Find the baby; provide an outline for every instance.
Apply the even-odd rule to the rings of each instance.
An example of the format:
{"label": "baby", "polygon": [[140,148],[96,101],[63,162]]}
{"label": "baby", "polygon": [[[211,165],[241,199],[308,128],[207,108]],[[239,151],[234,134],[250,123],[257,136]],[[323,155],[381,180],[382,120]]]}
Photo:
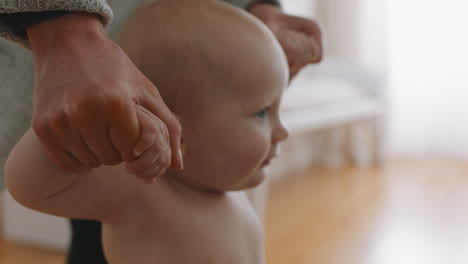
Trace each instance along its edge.
{"label": "baby", "polygon": [[[130,174],[124,164],[100,167],[83,174],[66,173],[49,160],[33,130],[27,132],[11,152],[5,167],[5,173],[8,189],[14,198],[25,206],[41,212],[71,218],[93,219],[103,222],[103,240],[105,255],[111,264],[157,263],[176,264],[218,263],[223,264],[264,264],[263,235],[261,223],[243,190],[257,186],[265,177],[265,168],[276,155],[278,144],[288,136],[279,119],[279,106],[283,91],[288,81],[288,65],[283,51],[270,31],[260,22],[247,13],[216,0],[163,0],[149,3],[137,11],[124,28],[119,43],[136,65],[157,87],[167,105],[180,120],[183,130],[182,152],[185,166],[183,170],[168,169],[164,174],[153,181],[137,178]],[[156,160],[158,153],[144,158]],[[149,114],[157,123],[162,122]]]}

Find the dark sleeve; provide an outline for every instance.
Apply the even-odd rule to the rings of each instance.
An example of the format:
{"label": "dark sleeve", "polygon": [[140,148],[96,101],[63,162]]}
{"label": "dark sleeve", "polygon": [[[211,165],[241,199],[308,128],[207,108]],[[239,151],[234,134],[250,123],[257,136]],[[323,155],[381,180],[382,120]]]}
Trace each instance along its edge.
{"label": "dark sleeve", "polygon": [[26,35],[25,29],[32,25],[37,24],[43,21],[54,18],[59,17],[72,12],[73,11],[64,11],[60,10],[58,11],[50,11],[36,12],[14,13],[7,13],[1,14],[0,18],[0,22],[8,26],[13,34],[22,35]]}
{"label": "dark sleeve", "polygon": [[101,223],[96,221],[86,220],[70,219],[71,227],[71,242],[67,256],[66,264],[107,264],[103,251],[101,233]]}
{"label": "dark sleeve", "polygon": [[280,2],[277,0],[260,0],[256,1],[253,1],[255,2],[251,4],[252,6],[252,4],[261,3],[265,3],[275,5],[280,6]]}
{"label": "dark sleeve", "polygon": [[99,17],[103,25],[107,25],[112,19],[113,15],[110,7],[106,0],[5,0],[0,0],[0,37],[14,42],[26,48],[30,49],[30,45],[24,30],[29,26],[39,23],[45,20],[51,19],[71,12],[81,12],[95,14]]}
{"label": "dark sleeve", "polygon": [[280,6],[280,1],[278,0],[224,0],[224,1],[241,8],[248,10],[252,5],[260,3],[264,3]]}

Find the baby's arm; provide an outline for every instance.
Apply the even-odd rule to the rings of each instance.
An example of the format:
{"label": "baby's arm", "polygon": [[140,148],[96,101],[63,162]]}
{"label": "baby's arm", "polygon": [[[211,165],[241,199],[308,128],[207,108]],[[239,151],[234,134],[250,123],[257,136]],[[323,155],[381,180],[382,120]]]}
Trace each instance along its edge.
{"label": "baby's arm", "polygon": [[131,203],[135,202],[136,187],[138,183],[135,177],[128,175],[122,165],[110,167],[101,167],[84,174],[66,173],[52,162],[46,155],[38,138],[31,128],[29,129],[16,145],[10,154],[5,165],[5,177],[8,190],[17,201],[25,206],[38,211],[55,215],[74,218],[94,219],[104,221],[110,221],[125,214]]}

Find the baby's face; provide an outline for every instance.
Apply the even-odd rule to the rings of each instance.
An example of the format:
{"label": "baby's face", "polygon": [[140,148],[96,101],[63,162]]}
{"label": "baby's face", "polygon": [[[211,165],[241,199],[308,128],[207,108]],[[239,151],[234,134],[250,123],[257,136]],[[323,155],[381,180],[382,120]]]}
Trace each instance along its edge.
{"label": "baby's face", "polygon": [[200,96],[204,98],[197,109],[191,109],[192,113],[183,121],[184,157],[185,169],[177,174],[177,178],[202,189],[223,191],[244,189],[254,187],[263,181],[265,174],[265,168],[277,154],[279,143],[287,138],[288,133],[281,123],[279,117],[279,108],[282,95],[288,79],[286,59],[277,46],[272,46],[269,51],[266,47],[259,56],[254,56],[240,63],[234,59],[231,63],[235,64],[239,63],[240,67],[235,67],[231,78],[216,81],[213,86],[203,90]]}

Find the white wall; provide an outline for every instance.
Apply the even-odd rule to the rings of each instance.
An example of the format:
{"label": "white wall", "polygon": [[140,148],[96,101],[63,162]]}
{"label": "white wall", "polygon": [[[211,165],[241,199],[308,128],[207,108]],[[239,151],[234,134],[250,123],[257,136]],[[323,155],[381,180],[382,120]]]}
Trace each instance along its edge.
{"label": "white wall", "polygon": [[316,5],[315,0],[283,0],[285,1],[281,1],[283,9],[286,13],[305,17],[314,17],[315,15],[315,9],[316,9],[315,5]]}
{"label": "white wall", "polygon": [[314,17],[323,24],[327,41],[325,55],[384,74],[388,72],[389,87],[386,92],[389,96],[389,150],[395,154],[429,155],[468,158],[468,66],[468,36],[466,28],[468,24],[468,2],[456,0],[319,0],[312,1],[294,0],[283,0],[287,11],[294,10],[298,14],[310,8],[304,8],[308,3],[315,12]]}
{"label": "white wall", "polygon": [[388,14],[388,5],[386,0],[360,0],[360,4],[361,8],[360,13],[360,32],[359,40],[360,38],[359,46],[360,52],[359,64],[366,68],[370,68],[383,73],[388,71]]}
{"label": "white wall", "polygon": [[390,52],[391,82],[390,90],[391,102],[391,150],[396,153],[402,154],[449,156],[455,157],[468,158],[468,37],[467,33],[468,18],[467,14],[468,6],[467,1],[451,0],[390,0],[389,5]]}
{"label": "white wall", "polygon": [[387,9],[385,0],[316,0],[317,20],[323,24],[326,41],[325,49],[326,51],[325,55],[340,60],[376,71],[384,73],[387,69],[387,28],[386,21]]}
{"label": "white wall", "polygon": [[2,191],[0,195],[2,222],[2,234],[5,239],[22,243],[34,246],[38,246],[51,249],[64,251],[67,249],[70,238],[70,230],[68,221],[64,218],[54,216],[45,214],[26,208],[15,201],[7,191]]}

